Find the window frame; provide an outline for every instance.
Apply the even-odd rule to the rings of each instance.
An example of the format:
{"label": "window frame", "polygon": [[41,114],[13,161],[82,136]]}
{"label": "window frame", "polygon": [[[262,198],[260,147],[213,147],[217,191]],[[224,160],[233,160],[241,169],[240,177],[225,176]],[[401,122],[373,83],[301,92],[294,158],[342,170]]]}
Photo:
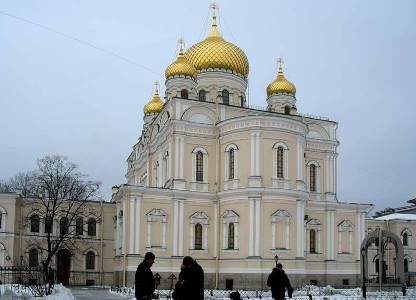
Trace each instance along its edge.
{"label": "window frame", "polygon": [[222,102],[223,104],[228,105],[230,104],[230,93],[227,89],[223,89],[221,92]]}
{"label": "window frame", "polygon": [[96,270],[96,258],[97,256],[95,252],[91,250],[89,250],[85,255],[85,269],[88,271]]}
{"label": "window frame", "polygon": [[[35,214],[31,215],[29,219],[30,219],[30,232],[33,233],[40,233],[40,219],[39,215]],[[35,225],[35,229],[33,228]],[[38,230],[35,230],[36,229]]]}

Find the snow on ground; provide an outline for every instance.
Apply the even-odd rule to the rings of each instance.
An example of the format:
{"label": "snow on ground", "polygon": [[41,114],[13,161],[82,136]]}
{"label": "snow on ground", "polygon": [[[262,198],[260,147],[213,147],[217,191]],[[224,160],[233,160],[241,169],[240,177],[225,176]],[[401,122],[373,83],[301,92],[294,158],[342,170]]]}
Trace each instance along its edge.
{"label": "snow on ground", "polygon": [[[296,300],[309,300],[308,294],[312,295],[314,300],[357,300],[361,299],[361,288],[347,289],[336,289],[329,286],[325,287],[305,286],[305,287],[298,289],[294,292],[293,299]],[[376,299],[382,299],[389,300],[394,299],[407,300],[416,299],[416,289],[412,288],[408,288],[406,297],[403,297],[401,292],[367,292],[367,299],[375,300]],[[247,299],[254,300],[260,299],[265,300],[272,300],[270,291],[265,291],[261,292],[257,291],[239,291],[242,299],[247,300]],[[205,290],[205,299],[210,300],[229,300],[228,296],[231,291],[219,290]],[[130,288],[120,288],[118,289],[110,289],[110,293],[128,298],[134,300],[134,289]],[[156,292],[160,295],[160,300],[169,299],[170,291],[168,290],[160,290]]]}
{"label": "snow on ground", "polygon": [[14,297],[19,297],[19,299],[24,299],[33,300],[37,299],[54,300],[76,300],[69,289],[60,284],[55,285],[54,290],[52,294],[44,297],[34,297],[30,289],[26,287],[16,284],[5,284],[0,286],[0,299],[3,296],[11,296],[14,300]]}

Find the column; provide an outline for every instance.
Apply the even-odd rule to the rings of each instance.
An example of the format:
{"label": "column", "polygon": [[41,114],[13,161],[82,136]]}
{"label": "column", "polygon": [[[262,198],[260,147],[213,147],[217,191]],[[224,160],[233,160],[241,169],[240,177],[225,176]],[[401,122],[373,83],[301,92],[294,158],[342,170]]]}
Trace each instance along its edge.
{"label": "column", "polygon": [[235,223],[234,224],[234,232],[235,236],[234,241],[234,249],[239,249],[238,239],[239,231],[239,223],[237,222]]}
{"label": "column", "polygon": [[183,175],[184,157],[184,137],[180,137],[180,158],[179,171],[179,175],[181,179],[183,179]]}
{"label": "column", "polygon": [[179,256],[183,256],[183,251],[184,233],[184,205],[183,200],[180,200],[179,203],[179,237],[178,254]]}
{"label": "column", "polygon": [[289,241],[289,237],[290,233],[289,228],[290,230],[290,220],[288,217],[285,221],[285,248],[288,249],[290,248]]}
{"label": "column", "polygon": [[260,176],[260,163],[261,159],[260,142],[260,134],[258,131],[255,135],[256,139],[255,148],[256,146],[255,155],[255,161],[256,159],[255,168],[255,174],[256,176]]}
{"label": "column", "polygon": [[136,203],[135,208],[136,209],[135,216],[135,226],[136,230],[135,237],[135,242],[134,253],[140,254],[140,250],[141,232],[141,204],[142,200],[141,197],[137,197],[136,199]]}
{"label": "column", "polygon": [[215,252],[214,256],[217,257],[218,251],[218,247],[221,247],[218,244],[220,240],[220,238],[218,235],[220,234],[218,226],[219,226],[218,211],[218,201],[216,201],[214,205],[214,254]]}
{"label": "column", "polygon": [[335,225],[334,220],[334,211],[332,210],[327,210],[326,213],[326,227],[327,251],[327,260],[334,260],[334,246],[335,242],[334,229]]}
{"label": "column", "polygon": [[134,250],[135,240],[136,236],[135,233],[136,227],[135,208],[135,199],[134,197],[130,197],[129,202],[129,228],[129,238],[128,242],[129,248],[129,252],[127,253],[131,254],[135,253]]}
{"label": "column", "polygon": [[147,225],[147,247],[150,248],[151,246],[151,219],[150,221],[148,216]]}
{"label": "column", "polygon": [[260,242],[261,240],[260,231],[261,209],[261,199],[259,198],[255,200],[256,217],[256,221],[255,242],[255,256],[260,256]]}
{"label": "column", "polygon": [[255,144],[256,146],[255,140],[256,138],[255,133],[251,133],[251,140],[250,147],[251,145],[250,157],[251,155],[250,162],[250,176],[255,176],[256,174],[256,168],[255,164],[256,160],[255,161],[256,153],[255,154],[256,149]]}
{"label": "column", "polygon": [[190,227],[190,236],[189,245],[189,249],[194,249],[194,239],[195,225],[193,222]]}
{"label": "column", "polygon": [[179,213],[179,209],[178,200],[174,198],[173,203],[173,246],[173,256],[178,256],[178,225]]}
{"label": "column", "polygon": [[179,148],[180,142],[180,137],[176,136],[175,137],[175,160],[174,167],[175,165],[174,179],[179,179],[180,177],[179,170],[179,166],[180,162],[179,159],[180,155],[179,151],[180,147]]}
{"label": "column", "polygon": [[204,224],[203,227],[204,232],[203,233],[203,249],[206,250],[208,249],[208,224]]}
{"label": "column", "polygon": [[166,241],[167,225],[167,220],[165,217],[162,221],[162,248],[166,249]]}
{"label": "column", "polygon": [[249,198],[249,256],[254,256],[254,212],[255,208],[254,204],[254,200],[253,198]]}
{"label": "column", "polygon": [[304,140],[300,138],[299,137],[297,144],[297,189],[304,190],[305,190],[304,167],[305,169],[304,150]]}
{"label": "column", "polygon": [[271,227],[272,231],[272,249],[275,249],[276,247],[276,221],[272,221],[272,229]]}
{"label": "column", "polygon": [[297,246],[297,252],[296,256],[299,258],[303,258],[304,256],[304,230],[305,232],[304,223],[304,206],[305,204],[303,199],[298,199],[297,202],[297,223],[296,221],[297,229],[297,243],[296,248]]}
{"label": "column", "polygon": [[127,226],[126,222],[127,212],[127,200],[125,197],[122,201],[123,207],[123,217],[122,238],[123,243],[122,244],[122,254],[126,253],[127,249],[126,250],[127,236]]}

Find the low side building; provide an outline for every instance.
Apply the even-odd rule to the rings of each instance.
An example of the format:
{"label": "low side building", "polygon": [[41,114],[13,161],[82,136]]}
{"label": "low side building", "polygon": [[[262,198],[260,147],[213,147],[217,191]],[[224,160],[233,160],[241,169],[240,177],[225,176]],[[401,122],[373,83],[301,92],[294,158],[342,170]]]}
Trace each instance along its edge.
{"label": "low side building", "polygon": [[[79,220],[79,225],[83,227],[71,239],[71,247],[63,247],[57,253],[52,261],[51,267],[57,271],[57,279],[65,284],[78,285],[94,284],[99,285],[111,285],[113,281],[114,239],[114,227],[115,205],[109,202],[101,201],[89,201],[85,208],[95,212],[97,219],[90,217],[84,220]],[[34,200],[26,199],[15,193],[0,193],[0,267],[26,265],[35,267],[40,265],[41,261],[45,256],[44,250],[46,241],[46,226],[33,211]],[[52,229],[52,235],[58,236],[60,231],[60,219],[53,220]]]}

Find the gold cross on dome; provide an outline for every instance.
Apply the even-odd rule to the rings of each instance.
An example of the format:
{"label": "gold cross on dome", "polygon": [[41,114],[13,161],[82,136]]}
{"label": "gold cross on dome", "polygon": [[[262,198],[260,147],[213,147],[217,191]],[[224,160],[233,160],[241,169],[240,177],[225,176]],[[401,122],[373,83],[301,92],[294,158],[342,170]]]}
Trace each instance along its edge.
{"label": "gold cross on dome", "polygon": [[159,90],[159,82],[156,80],[154,83],[154,93],[157,94],[158,94]]}
{"label": "gold cross on dome", "polygon": [[284,62],[282,58],[280,56],[277,60],[278,66],[278,70],[279,72],[283,72],[283,68]]}
{"label": "gold cross on dome", "polygon": [[216,11],[218,10],[218,6],[216,2],[214,0],[210,6],[211,10],[212,9],[213,16],[216,16]]}
{"label": "gold cross on dome", "polygon": [[184,51],[185,47],[185,43],[183,37],[181,37],[178,39],[179,53],[181,53],[181,55]]}

